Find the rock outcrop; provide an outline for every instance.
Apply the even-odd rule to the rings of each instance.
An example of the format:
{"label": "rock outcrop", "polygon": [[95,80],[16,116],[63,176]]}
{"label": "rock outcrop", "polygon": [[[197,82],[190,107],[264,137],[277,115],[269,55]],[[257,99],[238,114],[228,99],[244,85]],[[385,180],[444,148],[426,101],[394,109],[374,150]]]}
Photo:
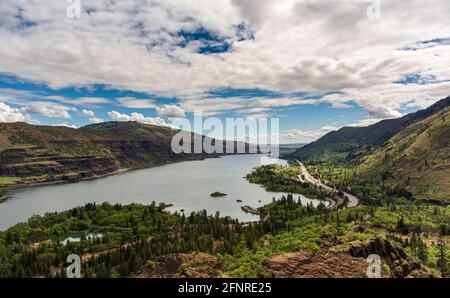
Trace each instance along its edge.
{"label": "rock outcrop", "polygon": [[325,246],[317,252],[302,252],[285,254],[273,257],[263,262],[263,267],[268,277],[283,278],[367,278],[367,272],[368,266],[367,257],[372,254],[376,254],[380,256],[382,262],[381,271],[381,277],[395,277],[400,278],[414,276],[428,277],[433,275],[428,269],[423,266],[415,259],[404,252],[401,248],[397,248],[388,241],[380,238],[376,238],[356,243],[350,247],[349,251],[334,251]]}
{"label": "rock outcrop", "polygon": [[220,277],[219,264],[216,257],[202,252],[195,252],[191,253],[176,253],[160,256],[156,258],[155,262],[150,262],[139,271],[138,274],[145,277],[163,277],[167,278],[174,277],[197,278],[215,278]]}
{"label": "rock outcrop", "polygon": [[369,255],[374,254],[379,255],[383,263],[384,263],[390,267],[392,277],[406,277],[416,271],[424,271],[425,269],[417,260],[405,253],[403,249],[394,246],[390,241],[380,238],[376,238],[352,245],[349,250],[350,256],[358,258],[367,258]]}
{"label": "rock outcrop", "polygon": [[0,184],[0,187],[7,187],[17,185],[27,185],[57,182],[76,182],[83,179],[108,175],[117,172],[120,168],[135,169],[188,160],[196,160],[216,156],[216,154],[198,153],[193,154],[185,153],[178,154],[173,152],[171,145],[172,137],[180,131],[165,127],[146,125],[135,122],[108,122],[75,129],[63,127],[36,126],[23,123],[0,123],[0,176],[9,177],[17,177],[16,181]]}
{"label": "rock outcrop", "polygon": [[346,253],[337,253],[323,249],[316,252],[302,252],[280,255],[269,259],[263,262],[263,266],[269,277],[280,278],[354,278],[367,277],[366,272],[367,264],[365,259],[352,257]]}

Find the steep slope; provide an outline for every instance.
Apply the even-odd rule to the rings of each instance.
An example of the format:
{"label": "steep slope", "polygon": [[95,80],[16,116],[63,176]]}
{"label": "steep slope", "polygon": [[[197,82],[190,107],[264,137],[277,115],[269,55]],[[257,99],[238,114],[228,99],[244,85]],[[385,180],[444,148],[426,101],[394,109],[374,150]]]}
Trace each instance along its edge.
{"label": "steep slope", "polygon": [[375,181],[381,181],[388,185],[404,187],[413,193],[417,198],[428,199],[450,199],[450,106],[443,110],[423,120],[409,126],[394,136],[382,147],[367,157],[360,166],[362,176]]}
{"label": "steep slope", "polygon": [[[215,155],[206,153],[190,154],[177,154],[172,151],[171,144],[172,138],[179,130],[164,127],[148,125],[135,122],[107,122],[105,123],[95,124],[76,129],[65,127],[43,126],[37,126],[24,123],[0,123],[0,186],[11,184],[27,184],[60,181],[77,181],[81,179],[111,174],[122,168],[139,168],[179,161],[193,159],[199,159]],[[202,136],[192,134],[193,138],[205,138]]]}
{"label": "steep slope", "polygon": [[394,135],[410,125],[429,117],[450,106],[450,96],[437,102],[428,108],[405,116],[401,118],[384,120],[372,125],[365,127],[344,127],[337,131],[331,132],[316,141],[301,148],[290,154],[290,157],[303,160],[318,161],[348,161],[365,154],[372,148],[383,145],[386,142]]}

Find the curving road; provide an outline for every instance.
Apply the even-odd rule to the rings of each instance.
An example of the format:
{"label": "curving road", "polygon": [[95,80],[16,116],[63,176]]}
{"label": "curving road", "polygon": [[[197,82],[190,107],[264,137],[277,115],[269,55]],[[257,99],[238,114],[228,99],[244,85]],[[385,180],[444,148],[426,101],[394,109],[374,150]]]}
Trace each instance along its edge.
{"label": "curving road", "polygon": [[[299,164],[301,171],[301,173],[298,178],[303,182],[305,179],[305,181],[317,186],[320,186],[327,191],[332,193],[336,192],[340,191],[339,190],[324,184],[319,180],[313,177],[307,170],[303,163],[302,163],[298,160],[295,161]],[[348,200],[347,205],[350,208],[355,207],[358,205],[359,201],[357,197],[353,195],[343,191],[342,192],[344,195]],[[330,209],[336,209],[344,203],[344,199],[339,199],[337,200],[329,200],[331,204],[327,207]],[[304,176],[304,180],[302,176],[302,174]]]}

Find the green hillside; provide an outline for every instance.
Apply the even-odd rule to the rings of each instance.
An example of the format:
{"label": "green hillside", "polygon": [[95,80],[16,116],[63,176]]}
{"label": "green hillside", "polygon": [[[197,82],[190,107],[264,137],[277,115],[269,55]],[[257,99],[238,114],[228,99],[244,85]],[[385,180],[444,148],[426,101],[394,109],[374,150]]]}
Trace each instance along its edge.
{"label": "green hillside", "polygon": [[76,129],[66,127],[44,126],[39,126],[22,123],[0,123],[0,187],[6,187],[19,184],[35,184],[53,182],[75,182],[83,179],[99,177],[111,174],[123,169],[134,169],[190,159],[199,159],[212,155],[202,154],[175,154],[171,148],[172,136],[180,131],[166,127],[148,125],[135,122],[107,122],[105,123],[95,124]]}
{"label": "green hillside", "polygon": [[346,163],[351,162],[359,162],[360,158],[371,152],[373,149],[383,145],[393,136],[409,126],[435,114],[450,106],[450,96],[437,102],[428,108],[396,119],[387,119],[366,127],[345,127],[327,134],[316,141],[301,148],[290,154],[288,157],[295,158],[305,161],[316,162],[342,162]]}
{"label": "green hillside", "polygon": [[360,174],[370,179],[377,181],[381,181],[389,185],[404,187],[413,193],[417,198],[436,199],[445,199],[450,200],[450,107],[449,107],[426,119],[409,126],[390,139],[384,146],[368,156],[360,166]]}

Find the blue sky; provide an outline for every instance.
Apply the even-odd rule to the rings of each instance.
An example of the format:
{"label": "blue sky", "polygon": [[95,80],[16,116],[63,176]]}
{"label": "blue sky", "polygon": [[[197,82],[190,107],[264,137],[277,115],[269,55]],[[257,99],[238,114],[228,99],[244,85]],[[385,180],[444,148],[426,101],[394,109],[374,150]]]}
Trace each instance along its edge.
{"label": "blue sky", "polygon": [[[116,99],[125,98],[146,101],[150,100],[154,102],[154,106],[175,105],[180,101],[175,97],[161,97],[128,90],[118,90],[106,86],[98,85],[89,87],[52,89],[44,84],[37,84],[4,74],[0,76],[0,88],[4,93],[13,92],[30,92],[29,96],[16,96],[20,100],[15,103],[15,99],[11,100],[9,105],[13,108],[20,109],[24,106],[34,102],[39,103],[43,101],[54,103],[56,105],[60,104],[63,97],[65,106],[72,108],[68,110],[70,118],[58,117],[53,118],[39,113],[33,114],[34,124],[57,125],[63,124],[78,127],[91,124],[90,116],[84,114],[83,110],[93,111],[96,117],[105,121],[117,120],[107,114],[112,111],[130,115],[134,112],[138,112],[149,118],[161,117],[170,122],[167,115],[161,115],[153,108],[139,108],[122,106]],[[353,103],[343,109],[333,109],[330,103],[320,103],[284,107],[273,110],[266,116],[280,118],[280,129],[284,131],[297,129],[300,125],[306,131],[314,131],[323,126],[327,125],[335,127],[339,127],[354,123],[368,116],[367,112]],[[284,98],[284,95],[276,92],[254,89],[219,89],[209,93],[208,96],[214,98],[264,98]],[[233,109],[213,116],[221,119],[243,117]],[[71,104],[71,100],[75,101],[81,98],[91,98],[104,99],[104,102],[79,104]],[[293,94],[292,97],[300,96],[306,100],[320,100],[321,96],[310,96],[306,93]],[[184,116],[193,121],[193,112],[187,112]]]}
{"label": "blue sky", "polygon": [[382,1],[380,14],[376,18],[367,13],[370,3],[366,1],[332,1],[286,0],[272,1],[236,0],[185,0],[181,6],[178,0],[132,0],[124,2],[113,2],[106,0],[80,1],[80,18],[73,18],[68,12],[72,7],[64,1],[50,0],[44,4],[20,0],[5,0],[0,11],[0,71],[0,122],[22,121],[44,125],[64,125],[77,127],[102,121],[138,121],[149,124],[170,126],[173,119],[183,117],[192,119],[194,111],[201,111],[205,117],[258,119],[275,117],[280,119],[280,141],[284,143],[310,142],[327,133],[347,125],[369,125],[383,119],[398,117],[425,107],[450,94],[450,36],[450,3],[445,0],[436,0],[432,9],[425,1],[405,0]]}

